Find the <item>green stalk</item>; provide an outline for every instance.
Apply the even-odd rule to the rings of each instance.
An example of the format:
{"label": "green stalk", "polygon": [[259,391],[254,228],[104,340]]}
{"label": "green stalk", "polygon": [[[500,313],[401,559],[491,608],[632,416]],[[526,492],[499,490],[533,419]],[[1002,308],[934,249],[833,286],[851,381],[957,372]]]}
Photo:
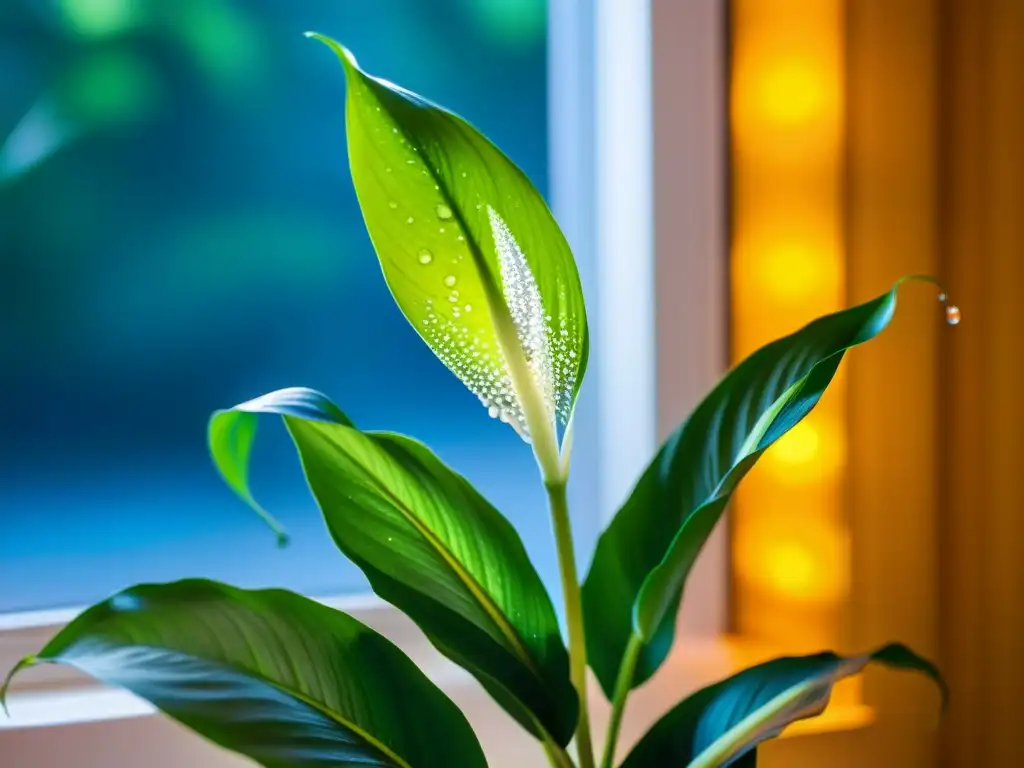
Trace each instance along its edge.
{"label": "green stalk", "polygon": [[579,718],[576,733],[576,746],[580,768],[595,768],[594,757],[590,728],[587,701],[587,664],[581,593],[577,572],[566,492],[566,481],[546,484],[552,516],[568,627],[571,680],[579,697]]}
{"label": "green stalk", "polygon": [[618,736],[620,730],[626,702],[631,689],[639,654],[643,646],[642,642],[636,634],[632,634],[624,654],[618,673],[613,697],[611,717],[609,722],[601,764],[601,768],[612,768]]}
{"label": "green stalk", "polygon": [[575,768],[574,764],[566,751],[548,738],[544,739],[544,748],[549,762],[553,768]]}

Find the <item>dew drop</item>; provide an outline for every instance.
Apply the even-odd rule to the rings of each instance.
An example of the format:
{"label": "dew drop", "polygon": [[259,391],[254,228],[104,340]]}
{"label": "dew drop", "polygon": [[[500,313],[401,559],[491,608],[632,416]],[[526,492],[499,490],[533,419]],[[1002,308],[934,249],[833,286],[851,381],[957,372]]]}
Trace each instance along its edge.
{"label": "dew drop", "polygon": [[468,312],[472,311],[472,307],[470,304],[466,304],[464,307],[464,309],[467,313]]}
{"label": "dew drop", "polygon": [[398,132],[398,131],[397,127],[393,127],[392,132],[397,134]]}
{"label": "dew drop", "polygon": [[406,219],[406,223],[408,224],[412,224],[414,222],[414,218],[411,216]]}
{"label": "dew drop", "polygon": [[467,172],[466,171],[462,171],[461,173],[461,177],[464,178],[468,177],[467,176]]}
{"label": "dew drop", "polygon": [[440,226],[439,231],[442,235],[445,231],[445,228]]}
{"label": "dew drop", "polygon": [[493,404],[488,407],[488,415],[492,418],[497,418],[499,415],[499,408]]}
{"label": "dew drop", "polygon": [[413,159],[407,159],[406,162],[407,164],[411,165],[415,164],[415,160]]}
{"label": "dew drop", "polygon": [[943,302],[947,301],[947,294],[944,292],[940,292],[937,297],[938,301]]}
{"label": "dew drop", "polygon": [[946,322],[950,325],[956,325],[960,323],[961,319],[961,313],[960,308],[954,305],[946,306]]}
{"label": "dew drop", "polygon": [[390,209],[394,210],[398,208],[398,203],[395,201],[389,201],[388,205]]}
{"label": "dew drop", "polygon": [[455,286],[457,279],[454,275],[449,275],[444,278],[444,285],[450,288]]}
{"label": "dew drop", "polygon": [[457,238],[458,241],[463,242],[465,238],[461,235],[460,234]]}
{"label": "dew drop", "polygon": [[448,297],[449,302],[454,304],[458,301],[459,295],[458,290],[453,290]]}
{"label": "dew drop", "polygon": [[431,252],[427,249],[423,249],[419,251],[418,258],[419,264],[425,265],[430,264],[433,260],[433,256]]}
{"label": "dew drop", "polygon": [[447,220],[452,218],[453,213],[450,207],[444,204],[438,204],[435,208],[436,213],[438,217],[443,220]]}
{"label": "dew drop", "polygon": [[390,167],[386,167],[385,170],[386,173],[392,173],[392,168]]}

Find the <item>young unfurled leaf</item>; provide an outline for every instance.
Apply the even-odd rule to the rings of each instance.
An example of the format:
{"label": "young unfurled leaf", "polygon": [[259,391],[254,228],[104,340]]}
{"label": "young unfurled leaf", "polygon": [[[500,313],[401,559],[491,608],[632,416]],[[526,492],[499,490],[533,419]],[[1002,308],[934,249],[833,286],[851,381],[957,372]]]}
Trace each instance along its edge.
{"label": "young unfurled leaf", "polygon": [[891,644],[864,655],[845,658],[829,652],[808,656],[779,658],[748,669],[695,693],[665,715],[641,740],[623,763],[621,768],[647,768],[651,766],[687,766],[691,768],[706,768],[754,766],[753,750],[757,744],[775,736],[793,722],[820,714],[826,707],[834,684],[843,678],[859,673],[869,662],[875,661],[893,667],[920,671],[936,681],[945,697],[945,685],[935,666],[902,645]]}
{"label": "young unfurled leaf", "polygon": [[327,397],[308,389],[294,388],[275,392],[213,415],[209,430],[211,453],[223,476],[244,500],[255,505],[247,485],[247,464],[258,414],[281,414],[299,452],[306,477],[336,544],[367,576],[375,592],[408,614],[424,631],[440,651],[475,675],[497,701],[537,737],[563,746],[570,740],[578,714],[577,699],[569,679],[568,658],[550,599],[515,530],[465,479],[450,469],[422,444],[400,434],[359,431]]}
{"label": "young unfurled leaf", "polygon": [[454,765],[486,768],[484,754],[466,719],[456,706],[394,645],[353,618],[298,595],[279,590],[247,591],[205,580],[189,580],[168,584],[135,586],[83,612],[41,650],[14,670],[45,663],[68,664],[106,683],[126,688],[213,742],[271,768],[320,768],[324,766],[386,766],[390,768],[449,768]]}
{"label": "young unfurled leaf", "polygon": [[387,282],[401,311],[439,358],[476,394],[492,416],[501,418],[532,442],[542,467],[549,478],[559,473],[557,429],[569,422],[588,357],[588,332],[581,286],[572,253],[542,197],[519,168],[466,121],[412,93],[361,71],[350,52],[328,38],[312,35],[334,49],[345,68],[347,84],[346,122],[350,167],[359,203]]}
{"label": "young unfurled leaf", "polygon": [[847,349],[872,339],[887,326],[895,310],[897,287],[870,302],[817,319],[799,331],[757,350],[724,378],[677,431],[670,436],[638,482],[631,495],[600,539],[583,590],[589,661],[606,694],[611,696],[621,663],[631,642],[642,644],[630,684],[636,686],[648,679],[665,659],[673,641],[676,616],[686,578],[740,480],[772,443],[789,430],[813,408],[830,382]]}

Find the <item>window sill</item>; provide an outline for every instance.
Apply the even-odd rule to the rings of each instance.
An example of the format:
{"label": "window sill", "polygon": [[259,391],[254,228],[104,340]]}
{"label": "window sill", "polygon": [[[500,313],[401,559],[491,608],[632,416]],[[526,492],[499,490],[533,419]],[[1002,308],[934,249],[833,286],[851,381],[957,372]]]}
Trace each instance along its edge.
{"label": "window sill", "polygon": [[[16,764],[57,765],[73,754],[80,768],[134,764],[124,752],[126,743],[142,759],[149,749],[153,755],[145,758],[149,768],[170,768],[184,764],[213,768],[237,768],[248,764],[213,748],[158,715],[150,705],[128,693],[100,686],[80,677],[65,677],[59,682],[29,679],[45,669],[26,672],[26,682],[9,696],[10,719],[0,718],[0,751],[22,757]],[[535,741],[512,724],[469,675],[440,657],[410,623],[390,610],[371,607],[360,617],[397,641],[469,716],[491,759],[492,768],[515,768],[545,764]],[[639,739],[652,722],[691,691],[778,653],[737,638],[683,638],[657,678],[632,695],[621,732],[624,749]],[[814,740],[829,734],[849,734],[874,723],[874,709],[865,705],[836,702],[820,718],[795,724],[784,733],[782,741]],[[609,708],[595,683],[589,695],[597,729],[596,740],[600,743]],[[770,768],[773,760],[762,761]]]}

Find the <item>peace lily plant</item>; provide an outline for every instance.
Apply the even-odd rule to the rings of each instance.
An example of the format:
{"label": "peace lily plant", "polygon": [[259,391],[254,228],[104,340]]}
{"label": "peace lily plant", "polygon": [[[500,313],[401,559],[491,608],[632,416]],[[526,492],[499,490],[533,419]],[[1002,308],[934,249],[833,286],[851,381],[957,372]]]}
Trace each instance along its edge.
{"label": "peace lily plant", "polygon": [[[548,497],[560,564],[568,649],[550,599],[514,528],[474,487],[423,444],[401,434],[361,430],[324,394],[300,387],[276,391],[211,416],[208,442],[217,468],[231,488],[283,535],[249,492],[248,464],[259,415],[280,415],[295,444],[310,488],[339,550],[363,570],[376,594],[410,616],[442,654],[471,673],[512,719],[536,738],[555,768],[612,768],[621,720],[631,691],[656,674],[669,652],[687,576],[738,483],[767,448],[805,416],[818,401],[848,349],[876,337],[895,310],[896,287],[867,303],[817,319],[801,330],[761,348],[730,372],[662,446],[601,538],[582,586],[577,575],[567,502],[573,412],[588,360],[588,328],[580,282],[570,249],[541,196],[520,169],[466,121],[416,95],[362,71],[350,53],[330,39],[312,34],[339,55],[347,78],[346,122],[352,181],[386,280],[401,311],[442,362],[479,398],[491,416],[507,423],[532,447]],[[399,768],[485,767],[484,753],[465,716],[395,645],[348,615],[286,590],[248,590],[192,578],[174,583],[137,585],[91,607],[10,673],[0,696],[20,669],[44,663],[67,664],[138,695],[199,734],[268,768],[371,765]],[[827,653],[770,660],[690,695],[655,724],[619,765],[627,768],[755,766],[757,745],[796,720],[822,712],[835,682],[875,662],[922,672],[943,685],[936,667],[900,644],[892,644],[850,658]],[[588,666],[613,705],[607,737],[599,752],[592,743],[586,688]]]}

